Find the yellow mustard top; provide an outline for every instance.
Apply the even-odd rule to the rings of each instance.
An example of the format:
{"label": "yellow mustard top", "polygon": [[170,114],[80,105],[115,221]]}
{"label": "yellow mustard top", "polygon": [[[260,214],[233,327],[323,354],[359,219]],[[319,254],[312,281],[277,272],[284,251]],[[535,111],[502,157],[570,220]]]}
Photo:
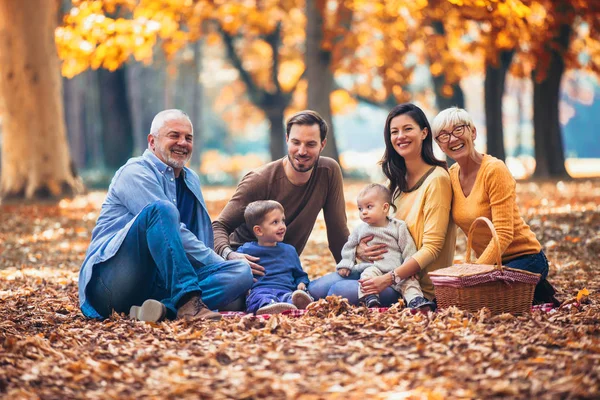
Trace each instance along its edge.
{"label": "yellow mustard top", "polygon": [[410,191],[401,193],[395,203],[397,209],[396,218],[400,219],[405,221],[418,250],[413,256],[421,268],[419,275],[419,281],[424,295],[430,299],[435,297],[432,283],[427,273],[453,264],[456,236],[456,228],[450,218],[452,202],[452,189],[448,173],[443,167],[435,167],[421,185]]}
{"label": "yellow mustard top", "polygon": [[[501,254],[503,263],[524,255],[538,254],[541,250],[541,246],[530,228],[521,217],[516,202],[516,183],[505,164],[501,160],[489,155],[484,156],[474,184],[469,196],[465,196],[461,187],[459,179],[460,168],[458,164],[453,165],[450,170],[453,193],[452,217],[456,224],[467,234],[472,223],[477,217],[484,216],[492,221],[498,235]],[[474,232],[472,243],[473,248],[478,258],[476,263],[485,264],[495,264],[495,250],[491,238],[491,234],[487,227],[477,227]]]}

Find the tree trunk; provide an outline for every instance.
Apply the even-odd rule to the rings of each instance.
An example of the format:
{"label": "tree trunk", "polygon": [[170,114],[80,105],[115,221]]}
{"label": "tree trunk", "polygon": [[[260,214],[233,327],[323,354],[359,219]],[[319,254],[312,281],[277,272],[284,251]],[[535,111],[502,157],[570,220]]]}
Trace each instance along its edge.
{"label": "tree trunk", "polygon": [[439,111],[441,111],[447,108],[454,107],[464,108],[465,103],[464,99],[464,95],[462,89],[458,83],[451,85],[453,92],[452,96],[446,97],[443,93],[442,89],[445,84],[446,79],[443,73],[436,77],[432,77],[436,96],[436,105]]}
{"label": "tree trunk", "polygon": [[281,103],[275,100],[270,105],[263,107],[270,124],[270,143],[269,148],[272,161],[283,157],[287,152],[285,149],[285,137],[284,118],[285,106],[281,105]]}
{"label": "tree trunk", "polygon": [[[432,76],[436,98],[436,104],[439,111],[455,106],[460,108],[464,108],[465,101],[464,100],[464,95],[459,83],[456,83],[451,86],[453,94],[449,97],[445,96],[443,92],[443,88],[446,83],[446,77],[444,73],[437,76]],[[433,21],[432,26],[436,34],[439,35],[445,36],[445,29],[442,21]]]}
{"label": "tree trunk", "polygon": [[327,144],[322,155],[333,158],[339,162],[339,155],[335,138],[332,116],[330,96],[333,90],[334,81],[333,72],[331,69],[332,53],[323,49],[321,45],[323,40],[323,33],[325,28],[323,19],[323,15],[325,4],[325,0],[306,0],[306,13],[307,17],[306,30],[306,52],[305,59],[307,83],[307,108],[318,112],[325,120],[329,128],[329,132],[327,138]]}
{"label": "tree trunk", "polygon": [[115,170],[122,166],[133,155],[133,137],[131,117],[126,85],[126,76],[125,67],[123,67],[113,72],[102,69],[98,70],[98,82],[100,90],[100,99],[101,113],[103,128],[103,151],[105,164],[108,169]]}
{"label": "tree trunk", "polygon": [[84,111],[85,103],[85,77],[80,74],[70,79],[63,78],[63,97],[65,112],[65,118],[69,147],[73,157],[73,161],[78,170],[80,170],[86,167],[86,149]]}
{"label": "tree trunk", "polygon": [[126,70],[126,84],[128,95],[128,100],[130,105],[132,130],[133,134],[133,154],[142,154],[147,147],[147,135],[150,129],[149,126],[145,126],[144,121],[143,105],[144,101],[144,82],[143,78],[144,68],[142,64],[134,61],[128,64]]}
{"label": "tree trunk", "polygon": [[560,84],[565,68],[562,52],[568,48],[571,31],[571,25],[563,24],[558,28],[558,34],[554,39],[552,44],[546,47],[549,57],[549,65],[543,67],[547,73],[544,79],[538,83],[539,71],[535,70],[533,74],[534,82],[533,96],[534,128],[534,134],[536,167],[534,173],[535,178],[565,178],[569,177],[565,167],[564,147],[562,139],[559,114]]}
{"label": "tree trunk", "polygon": [[6,199],[57,199],[74,194],[79,186],[72,167],[67,140],[61,91],[62,84],[54,38],[57,8],[55,3],[44,0],[0,0],[0,91],[5,103],[5,113],[3,117],[3,149],[0,196]]}
{"label": "tree trunk", "polygon": [[514,51],[501,51],[499,57],[499,65],[497,66],[488,62],[486,66],[486,73],[484,85],[485,96],[485,107],[487,138],[487,153],[504,161],[506,157],[504,145],[503,128],[503,113],[502,108],[506,75],[512,61]]}
{"label": "tree trunk", "polygon": [[102,122],[100,117],[101,113],[100,108],[98,76],[97,72],[93,70],[88,70],[81,75],[85,77],[87,89],[85,93],[85,123],[86,145],[86,152],[87,168],[97,169],[101,170],[105,168],[102,147],[103,149],[102,130]]}
{"label": "tree trunk", "polygon": [[194,140],[196,144],[195,149],[192,155],[191,163],[199,168],[201,165],[201,159],[203,124],[203,110],[204,88],[201,80],[203,51],[204,42],[200,40],[193,44],[194,52],[193,64],[192,103],[190,117],[193,122],[194,130]]}
{"label": "tree trunk", "polygon": [[519,78],[516,85],[517,87],[516,99],[517,101],[517,112],[518,128],[515,141],[516,141],[516,146],[514,152],[514,156],[517,157],[523,153],[524,153],[523,134],[525,123],[525,117],[523,96],[524,90],[523,79]]}

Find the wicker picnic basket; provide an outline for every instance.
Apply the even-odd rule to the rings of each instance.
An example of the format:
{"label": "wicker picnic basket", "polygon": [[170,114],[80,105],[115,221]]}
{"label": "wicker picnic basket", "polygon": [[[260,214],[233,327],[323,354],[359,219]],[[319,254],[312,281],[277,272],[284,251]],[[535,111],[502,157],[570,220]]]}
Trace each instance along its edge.
{"label": "wicker picnic basket", "polygon": [[[493,315],[505,313],[521,314],[530,312],[532,304],[534,289],[540,278],[540,274],[515,269],[502,266],[498,236],[492,222],[484,217],[479,217],[472,224],[469,230],[467,243],[466,260],[464,264],[458,264],[428,273],[434,285],[438,307],[443,308],[454,306],[474,313],[484,307],[490,309]],[[474,227],[480,223],[485,223],[490,230],[497,255],[496,265],[471,264],[471,252]]]}

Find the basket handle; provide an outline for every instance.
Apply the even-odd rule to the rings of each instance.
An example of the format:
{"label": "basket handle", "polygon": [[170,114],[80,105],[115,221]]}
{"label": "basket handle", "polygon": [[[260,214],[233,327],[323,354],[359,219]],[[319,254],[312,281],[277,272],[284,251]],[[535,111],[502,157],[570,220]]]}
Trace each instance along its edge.
{"label": "basket handle", "polygon": [[468,234],[466,254],[466,263],[471,263],[471,257],[472,241],[473,233],[475,226],[481,223],[485,223],[488,227],[492,234],[492,240],[494,244],[496,251],[496,263],[495,270],[502,270],[502,263],[501,254],[498,236],[493,224],[488,218],[484,217],[477,217],[473,222],[470,227]]}

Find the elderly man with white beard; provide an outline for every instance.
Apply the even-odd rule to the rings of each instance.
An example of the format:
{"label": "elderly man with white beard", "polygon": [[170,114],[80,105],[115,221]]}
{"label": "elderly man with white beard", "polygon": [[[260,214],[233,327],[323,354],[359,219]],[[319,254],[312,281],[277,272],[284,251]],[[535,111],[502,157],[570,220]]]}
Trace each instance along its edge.
{"label": "elderly man with white beard", "polygon": [[147,149],[142,156],[133,158],[117,171],[112,181],[92,235],[92,239],[79,275],[79,290],[80,306],[84,315],[91,318],[107,318],[114,312],[129,312],[130,317],[144,321],[158,322],[166,317],[193,318],[204,320],[219,320],[221,315],[210,310],[221,308],[247,292],[253,281],[249,264],[243,260],[225,260],[214,251],[214,238],[209,215],[202,195],[198,175],[185,166],[191,157],[194,141],[193,127],[189,118],[183,111],[171,109],[159,112],[152,121]]}

